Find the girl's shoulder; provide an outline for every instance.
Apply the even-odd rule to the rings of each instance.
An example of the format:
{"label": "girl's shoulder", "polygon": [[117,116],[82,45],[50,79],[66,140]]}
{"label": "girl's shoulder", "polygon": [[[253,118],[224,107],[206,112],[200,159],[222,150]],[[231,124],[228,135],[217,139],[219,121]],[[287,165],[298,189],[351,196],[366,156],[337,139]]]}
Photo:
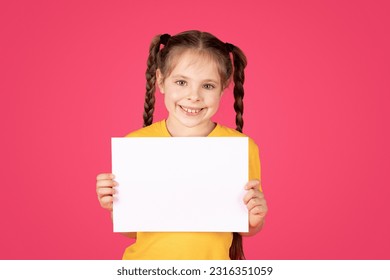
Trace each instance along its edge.
{"label": "girl's shoulder", "polygon": [[126,135],[126,137],[168,137],[170,136],[167,130],[163,128],[165,127],[165,125],[164,121],[160,121],[132,132]]}
{"label": "girl's shoulder", "polygon": [[214,137],[214,136],[219,137],[217,136],[230,137],[248,137],[248,136],[236,130],[231,128],[217,123],[215,129],[211,132],[209,136]]}
{"label": "girl's shoulder", "polygon": [[257,148],[257,145],[253,139],[247,135],[229,127],[224,126],[220,124],[217,124],[215,128],[209,136],[212,137],[248,137],[249,141],[249,146],[252,147]]}

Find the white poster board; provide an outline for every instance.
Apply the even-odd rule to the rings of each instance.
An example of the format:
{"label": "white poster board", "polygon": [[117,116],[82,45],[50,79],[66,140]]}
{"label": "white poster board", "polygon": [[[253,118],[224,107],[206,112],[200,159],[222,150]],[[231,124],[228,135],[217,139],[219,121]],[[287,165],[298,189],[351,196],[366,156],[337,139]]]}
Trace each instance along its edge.
{"label": "white poster board", "polygon": [[114,232],[248,232],[248,211],[242,200],[245,194],[244,187],[248,180],[248,137],[127,137],[125,138],[112,138],[112,171],[119,185],[114,196],[113,213]]}

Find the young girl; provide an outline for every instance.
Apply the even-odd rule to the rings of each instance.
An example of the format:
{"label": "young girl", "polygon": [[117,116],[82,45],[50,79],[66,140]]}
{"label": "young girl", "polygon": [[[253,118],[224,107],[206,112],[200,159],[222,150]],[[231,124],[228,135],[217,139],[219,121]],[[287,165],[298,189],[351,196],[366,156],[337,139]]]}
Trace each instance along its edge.
{"label": "young girl", "polygon": [[[146,75],[146,94],[144,106],[144,128],[131,133],[126,137],[167,137],[190,136],[217,137],[222,136],[241,137],[246,136],[242,133],[243,123],[244,69],[247,63],[245,55],[239,48],[229,43],[224,43],[210,33],[196,31],[186,31],[173,36],[166,34],[154,37],[150,47]],[[123,259],[244,259],[242,244],[242,236],[252,236],[261,230],[267,211],[266,201],[261,190],[260,177],[260,166],[258,148],[253,140],[249,138],[249,182],[244,186],[238,186],[248,190],[242,202],[247,206],[249,215],[249,232],[245,233],[214,232],[152,232],[122,233],[128,237],[136,238],[136,242],[125,250]],[[231,129],[215,123],[211,119],[218,109],[223,90],[227,88],[233,77],[234,85],[234,107],[236,114],[236,130]],[[114,174],[107,173],[97,175],[97,194],[101,206],[112,213],[113,195],[118,184],[114,179]],[[155,100],[155,89],[156,83],[164,97],[165,105],[169,114],[167,119],[152,124]]]}

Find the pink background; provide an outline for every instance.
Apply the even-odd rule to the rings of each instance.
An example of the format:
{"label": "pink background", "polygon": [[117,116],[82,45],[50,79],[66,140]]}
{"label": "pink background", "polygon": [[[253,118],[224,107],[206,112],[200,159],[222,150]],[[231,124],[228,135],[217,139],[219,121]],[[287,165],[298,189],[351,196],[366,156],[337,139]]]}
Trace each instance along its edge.
{"label": "pink background", "polygon": [[[96,174],[111,170],[110,137],[123,135],[142,126],[142,113],[145,83],[144,75],[148,48],[153,35],[167,32],[173,34],[190,29],[209,31],[223,40],[237,45],[246,53],[249,61],[246,73],[245,120],[244,132],[254,138],[261,150],[262,180],[270,210],[264,230],[255,237],[244,239],[247,259],[390,259],[389,176],[390,159],[389,104],[389,6],[386,1],[198,1],[190,6],[181,1],[157,1],[153,6],[146,1],[2,1],[0,5],[0,43],[1,140],[0,259],[119,259],[130,240],[113,232],[109,214],[99,206],[95,191]],[[235,122],[231,94],[225,94],[221,110],[215,120],[231,127]],[[159,95],[156,121],[166,115]]]}

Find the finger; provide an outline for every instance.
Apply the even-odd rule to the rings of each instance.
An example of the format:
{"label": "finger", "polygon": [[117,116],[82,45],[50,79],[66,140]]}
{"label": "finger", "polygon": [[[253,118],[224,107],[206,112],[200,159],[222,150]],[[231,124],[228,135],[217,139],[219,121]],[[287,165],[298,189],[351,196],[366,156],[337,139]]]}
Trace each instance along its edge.
{"label": "finger", "polygon": [[261,206],[262,205],[260,201],[261,200],[255,199],[257,198],[253,198],[247,203],[247,207],[250,212],[253,208],[254,208],[258,206]]}
{"label": "finger", "polygon": [[255,207],[259,206],[258,201],[257,203],[256,199],[252,198],[254,199],[252,199],[247,203],[247,207],[250,212],[254,207]]}
{"label": "finger", "polygon": [[106,208],[110,207],[111,204],[112,206],[113,201],[113,197],[111,196],[103,196],[103,197],[99,199],[101,200],[99,200],[102,207]]}
{"label": "finger", "polygon": [[98,180],[96,184],[97,188],[104,187],[113,187],[118,185],[118,183],[116,181],[112,180]]}
{"label": "finger", "polygon": [[248,190],[244,197],[244,199],[243,199],[245,204],[248,204],[249,200],[251,200],[255,195],[255,191],[253,189],[249,189],[251,190]]}
{"label": "finger", "polygon": [[244,203],[246,204],[248,203],[250,199],[255,198],[264,199],[264,194],[260,191],[257,189],[252,189],[248,190],[248,191],[244,197]]}
{"label": "finger", "polygon": [[254,208],[261,207],[265,209],[267,209],[267,206],[265,200],[259,199],[255,198],[257,199],[251,199],[248,203],[247,205],[248,211],[252,211]]}
{"label": "finger", "polygon": [[115,177],[115,175],[111,173],[100,173],[102,174],[98,174],[96,178],[96,180],[105,180],[114,179]]}
{"label": "finger", "polygon": [[102,208],[107,210],[112,211],[113,209],[113,204],[111,203],[105,205],[101,205]]}
{"label": "finger", "polygon": [[250,180],[245,186],[246,191],[247,190],[252,189],[259,189],[261,183],[260,180]]}
{"label": "finger", "polygon": [[96,191],[98,195],[99,196],[101,197],[107,195],[111,195],[115,194],[115,189],[113,188],[98,188]]}
{"label": "finger", "polygon": [[252,209],[252,208],[260,205],[260,206],[264,205],[266,208],[267,204],[263,194],[261,193],[260,193],[254,196],[250,199],[248,201],[246,204],[248,209]]}
{"label": "finger", "polygon": [[264,206],[257,206],[253,208],[249,211],[250,215],[257,215],[261,217],[265,217],[268,211],[268,208]]}

